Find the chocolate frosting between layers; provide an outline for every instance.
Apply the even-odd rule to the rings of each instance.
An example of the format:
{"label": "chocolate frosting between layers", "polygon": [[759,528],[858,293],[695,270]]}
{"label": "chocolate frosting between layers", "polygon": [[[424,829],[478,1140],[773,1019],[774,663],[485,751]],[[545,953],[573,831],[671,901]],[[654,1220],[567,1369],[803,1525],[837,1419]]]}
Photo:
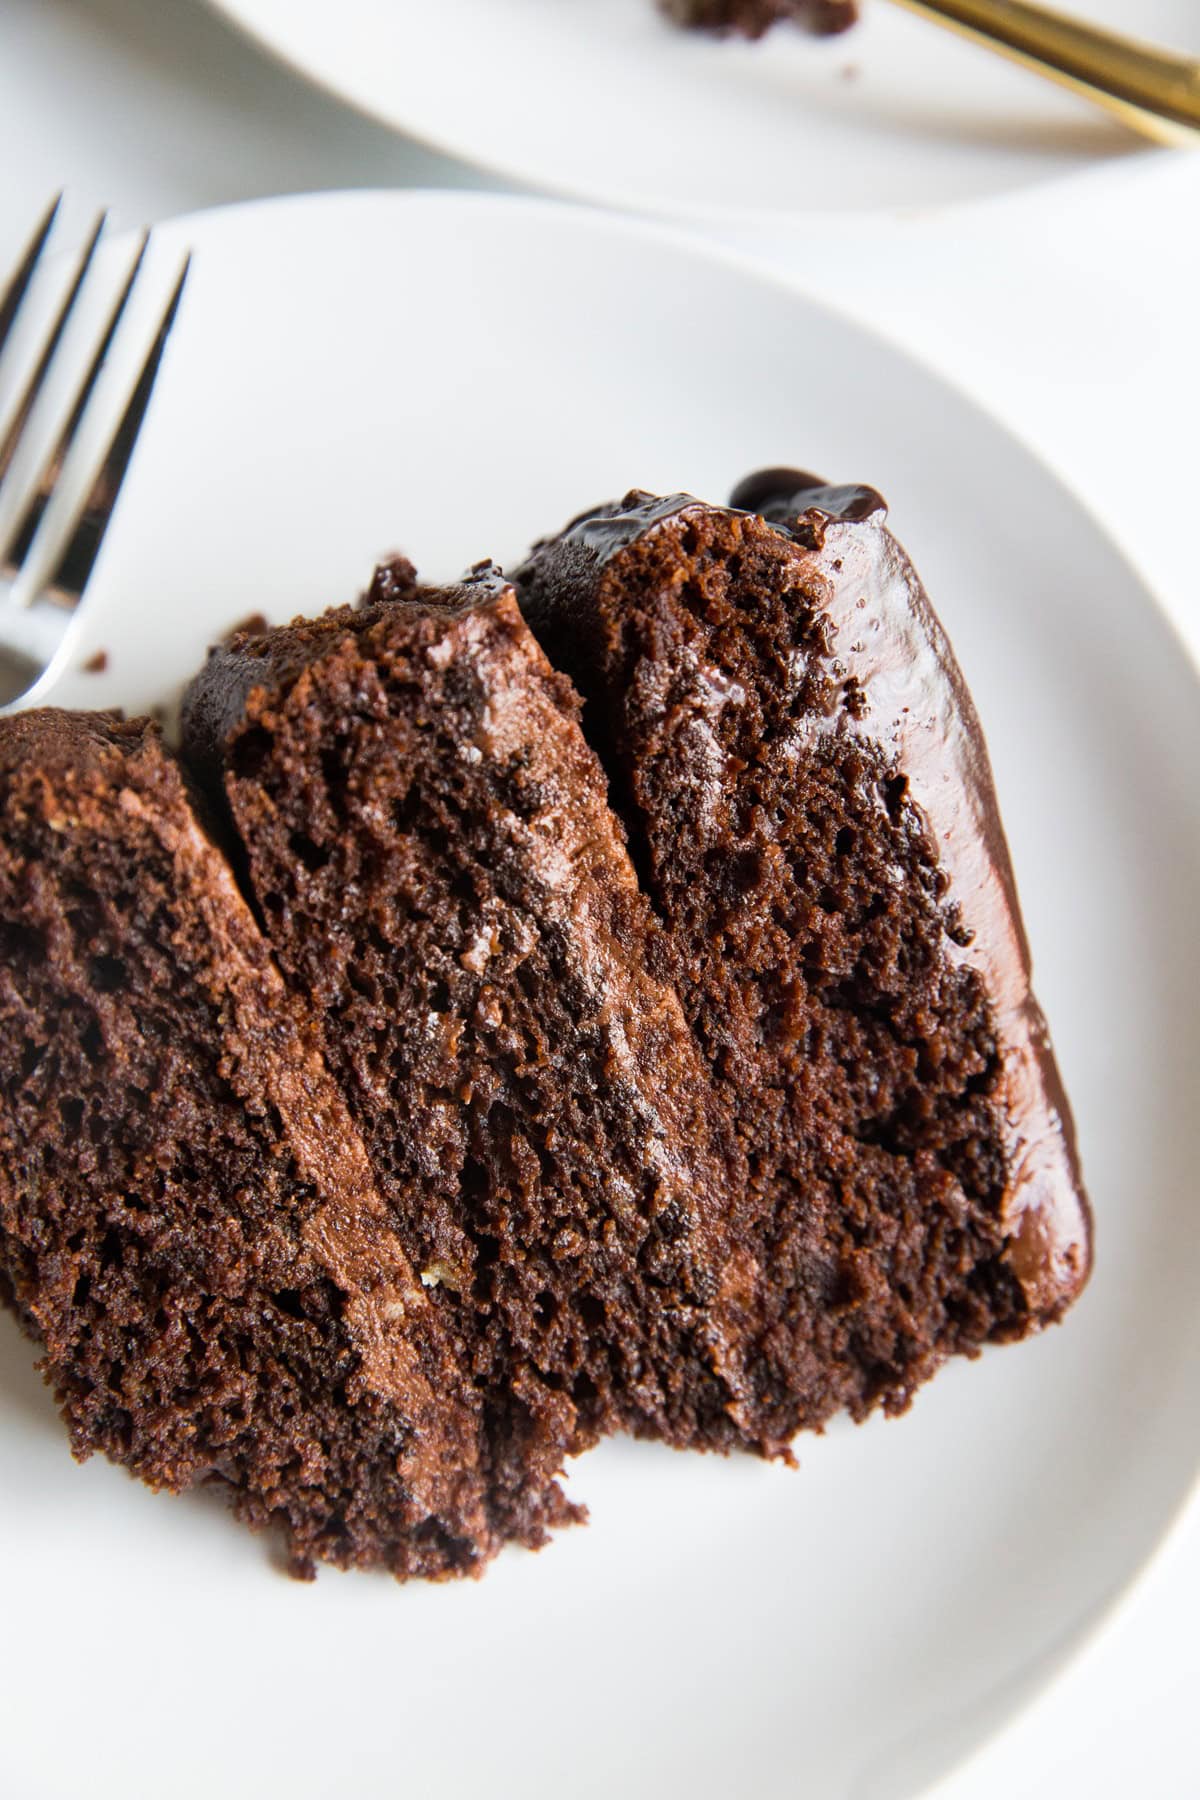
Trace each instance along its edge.
{"label": "chocolate frosting between layers", "polygon": [[691,514],[753,511],[801,552],[803,584],[819,595],[826,624],[830,672],[844,700],[817,729],[858,737],[882,750],[906,781],[906,799],[918,810],[948,881],[946,955],[979,970],[991,999],[1004,1064],[1009,1176],[1002,1219],[1010,1239],[1006,1257],[1035,1316],[1057,1317],[1084,1286],[1091,1262],[1091,1220],[1079,1164],[1072,1116],[1053,1055],[1044,1018],[1031,990],[1031,962],[983,733],[951,646],[903,549],[886,527],[885,500],[870,486],[831,486],[802,471],[772,468],[738,484],[729,509],[714,509],[684,493],[661,498],[634,490],[622,500],[579,516],[559,539],[594,567],[605,565],[647,533],[675,526]]}

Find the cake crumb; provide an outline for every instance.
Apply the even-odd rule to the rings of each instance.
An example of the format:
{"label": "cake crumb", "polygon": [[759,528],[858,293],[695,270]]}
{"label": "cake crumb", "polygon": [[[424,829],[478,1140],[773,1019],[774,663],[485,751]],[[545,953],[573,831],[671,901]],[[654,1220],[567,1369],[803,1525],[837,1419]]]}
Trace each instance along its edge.
{"label": "cake crumb", "polygon": [[270,629],[270,623],[264,612],[256,611],[249,614],[239,622],[231,626],[224,635],[223,642],[230,643],[237,638],[244,636],[258,636]]}
{"label": "cake crumb", "polygon": [[359,610],[383,603],[412,599],[419,590],[416,566],[401,553],[393,552],[377,565],[369,589],[358,599]]}
{"label": "cake crumb", "polygon": [[445,1260],[434,1260],[424,1269],[420,1270],[420,1281],[426,1289],[444,1286],[455,1292],[460,1291],[461,1277],[456,1269]]}
{"label": "cake crumb", "polygon": [[82,672],[100,674],[107,670],[109,662],[109,657],[106,649],[100,648],[82,664]]}

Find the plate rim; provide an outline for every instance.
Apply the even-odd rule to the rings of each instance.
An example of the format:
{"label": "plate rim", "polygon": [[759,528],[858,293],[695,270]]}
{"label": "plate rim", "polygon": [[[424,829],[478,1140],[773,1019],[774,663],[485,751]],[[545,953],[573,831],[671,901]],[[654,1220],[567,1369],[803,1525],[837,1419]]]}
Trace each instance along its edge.
{"label": "plate rim", "polygon": [[[603,211],[556,197],[465,189],[364,187],[335,189],[269,196],[172,215],[155,229],[184,235],[207,221],[278,210],[336,213],[342,207],[498,212],[564,220],[584,232],[665,247],[695,263],[720,266],[794,300],[890,351],[931,379],[1022,452],[1048,483],[1074,506],[1106,548],[1107,554],[1146,598],[1186,671],[1195,703],[1200,709],[1200,651],[1192,648],[1159,587],[1112,534],[1102,512],[1042,450],[955,377],[938,368],[931,356],[907,346],[895,332],[864,322],[824,295],[811,292],[801,277],[781,269],[763,255],[703,237],[687,227],[652,217]],[[1155,1536],[1116,1587],[1043,1656],[1041,1667],[1018,1684],[1016,1693],[997,1702],[995,1716],[965,1749],[956,1752],[913,1796],[932,1793],[976,1763],[1036,1702],[1050,1695],[1070,1669],[1100,1640],[1117,1628],[1146,1580],[1173,1543],[1186,1519],[1200,1506],[1200,1437],[1198,1433],[1191,1451],[1192,1473],[1167,1510]],[[56,704],[53,688],[60,670],[61,651],[23,705]],[[138,235],[132,230],[114,235],[109,248],[129,248]],[[208,0],[221,8],[226,0]]]}
{"label": "plate rim", "polygon": [[[563,195],[426,186],[396,187],[369,185],[269,195],[196,209],[162,219],[155,231],[185,232],[193,223],[263,210],[337,208],[345,204],[447,206],[455,210],[499,210],[561,216],[588,229],[665,244],[702,262],[713,262],[802,301],[806,306],[898,355],[986,420],[994,430],[1018,445],[1051,484],[1065,493],[1105,542],[1109,552],[1145,594],[1192,674],[1200,700],[1200,636],[1194,648],[1184,633],[1164,592],[1112,533],[1101,508],[1022,430],[956,377],[940,368],[931,353],[906,343],[901,334],[877,322],[867,322],[808,285],[803,274],[778,267],[765,252],[709,238],[688,224],[641,213],[629,214],[591,206]],[[114,234],[109,248],[129,250],[140,234],[132,228]],[[1100,179],[1106,171],[1090,169],[1063,177],[1068,182]],[[961,202],[954,205],[1005,205],[1010,197],[996,194],[983,202]],[[223,8],[228,0],[205,0],[205,4]],[[55,253],[68,263],[73,251]]]}

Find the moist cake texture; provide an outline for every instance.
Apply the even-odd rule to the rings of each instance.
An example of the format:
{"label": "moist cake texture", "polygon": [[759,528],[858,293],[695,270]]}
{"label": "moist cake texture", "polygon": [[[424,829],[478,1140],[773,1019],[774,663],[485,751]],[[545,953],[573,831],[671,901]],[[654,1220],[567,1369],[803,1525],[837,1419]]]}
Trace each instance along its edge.
{"label": "moist cake texture", "polygon": [[619,1430],[687,1447],[787,1456],[791,1438],[838,1413],[899,1412],[948,1356],[1023,1337],[1063,1317],[1091,1270],[1091,1224],[1068,1107],[1030,979],[1030,962],[984,741],[952,650],[874,492],[776,468],[746,479],[724,507],[634,491],[538,545],[511,584],[486,563],[455,587],[424,588],[401,557],[382,567],[362,605],[272,630],[256,619],[215,649],[185,697],[183,767],[148,722],[47,709],[0,721],[0,1294],[36,1340],[79,1457],[100,1450],[156,1488],[222,1481],[245,1522],[280,1528],[297,1574],[319,1561],[433,1577],[478,1572],[508,1539],[534,1547],[581,1514],[558,1485],[564,1458]]}
{"label": "moist cake texture", "polygon": [[579,731],[576,694],[539,651],[507,583],[486,564],[459,588],[417,589],[407,564],[382,569],[367,603],[215,650],[184,702],[184,750],[237,831],[248,887],[289,984],[310,999],[323,1027],[325,1054],[360,1130],[393,1216],[486,1404],[498,1483],[512,1458],[546,1472],[617,1427],[687,1446],[781,1448],[754,1412],[741,1364],[745,1306],[759,1279],[728,1196],[746,1191],[736,1147],[722,1154],[708,1116],[709,1085],[674,987],[652,973],[654,926],[608,803],[603,772]]}
{"label": "moist cake texture", "polygon": [[252,1526],[282,1526],[294,1572],[311,1574],[314,1559],[428,1577],[477,1571],[502,1541],[487,1504],[478,1406],[457,1372],[451,1345],[387,1218],[361,1142],[323,1065],[312,1028],[291,1002],[225,862],[198,824],[177,768],[148,722],[43,710],[0,722],[0,1288],[44,1351],[43,1372],[56,1391],[77,1457],[101,1451],[154,1487],[179,1491],[213,1478],[228,1484],[237,1513]]}
{"label": "moist cake texture", "polygon": [[659,0],[660,7],[668,16],[684,26],[727,34],[737,34],[753,38],[760,38],[776,23],[789,21],[800,24],[818,35],[832,35],[845,31],[856,22],[860,10],[855,0]]}
{"label": "moist cake texture", "polygon": [[551,659],[585,695],[584,729],[604,761],[641,883],[662,926],[660,975],[677,987],[719,1107],[731,1166],[747,1166],[746,1241],[761,1272],[747,1348],[755,1408],[782,1440],[842,1409],[900,1411],[947,1355],[1022,1336],[1060,1317],[1082,1287],[1090,1266],[1090,1223],[1067,1105],[1030,982],[1029,958],[982,735],[950,647],[872,489],[831,489],[798,472],[771,470],[741,486],[729,508],[638,493],[584,515],[536,549],[516,578],[524,612]]}

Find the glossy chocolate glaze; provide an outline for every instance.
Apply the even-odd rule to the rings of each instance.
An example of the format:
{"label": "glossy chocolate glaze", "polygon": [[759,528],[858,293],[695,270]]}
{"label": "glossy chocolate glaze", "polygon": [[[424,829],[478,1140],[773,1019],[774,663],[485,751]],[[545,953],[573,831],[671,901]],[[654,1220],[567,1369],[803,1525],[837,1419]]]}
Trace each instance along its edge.
{"label": "glossy chocolate glaze", "polygon": [[[854,704],[837,706],[820,729],[859,737],[882,750],[907,782],[906,799],[918,811],[947,882],[945,954],[978,969],[989,992],[1004,1060],[1009,1178],[1002,1217],[1010,1238],[1007,1259],[1034,1317],[1057,1317],[1083,1288],[1091,1263],[1091,1215],[1082,1181],[1073,1122],[1041,1011],[1030,989],[1031,962],[986,747],[976,712],[947,638],[910,562],[886,526],[886,503],[872,487],[827,485],[804,471],[772,468],[747,477],[734,491],[729,511],[752,511],[795,544],[801,558],[797,581],[819,598],[826,623],[830,673]],[[708,507],[685,493],[662,498],[634,491],[617,503],[582,514],[561,537],[594,564],[604,565],[643,535]]]}
{"label": "glossy chocolate glaze", "polygon": [[[886,502],[875,488],[860,484],[832,486],[811,473],[787,468],[768,468],[749,475],[736,485],[730,497],[730,508],[758,514],[773,523],[791,526],[792,521],[812,513],[826,519],[853,520],[865,519],[876,513],[886,513]],[[790,515],[776,517],[773,508],[791,508]],[[792,504],[801,499],[805,502],[802,508]]]}

